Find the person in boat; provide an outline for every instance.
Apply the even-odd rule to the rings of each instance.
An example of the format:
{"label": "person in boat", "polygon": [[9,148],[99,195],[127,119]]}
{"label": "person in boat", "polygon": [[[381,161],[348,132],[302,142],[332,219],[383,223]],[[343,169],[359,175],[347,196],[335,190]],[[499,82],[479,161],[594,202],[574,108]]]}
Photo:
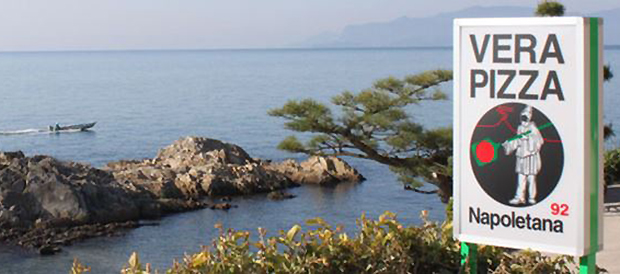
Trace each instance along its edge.
{"label": "person in boat", "polygon": [[60,130],[60,126],[58,122],[56,122],[54,127],[54,131],[59,131]]}

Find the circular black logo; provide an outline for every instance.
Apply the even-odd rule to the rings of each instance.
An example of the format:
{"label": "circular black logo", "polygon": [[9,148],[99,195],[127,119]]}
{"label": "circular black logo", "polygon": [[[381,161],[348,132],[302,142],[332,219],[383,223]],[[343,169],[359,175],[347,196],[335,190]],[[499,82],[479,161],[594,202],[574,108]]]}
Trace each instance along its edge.
{"label": "circular black logo", "polygon": [[486,112],[477,124],[472,137],[470,147],[471,154],[470,158],[473,171],[478,182],[485,192],[495,200],[505,205],[516,207],[523,207],[536,204],[545,199],[554,189],[558,183],[563,170],[564,158],[562,141],[554,125],[541,111],[528,105],[520,103],[506,103],[495,107]]}

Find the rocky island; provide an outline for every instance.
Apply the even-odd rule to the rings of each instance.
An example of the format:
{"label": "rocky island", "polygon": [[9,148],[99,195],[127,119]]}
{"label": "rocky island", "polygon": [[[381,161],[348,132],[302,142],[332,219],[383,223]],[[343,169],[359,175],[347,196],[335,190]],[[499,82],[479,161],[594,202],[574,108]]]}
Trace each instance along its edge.
{"label": "rocky island", "polygon": [[208,204],[204,198],[223,197],[270,192],[269,199],[283,199],[295,197],[282,190],[303,184],[330,185],[345,181],[361,181],[365,178],[340,158],[314,156],[300,163],[290,160],[278,163],[253,158],[239,146],[208,138],[186,137],[159,151],[158,155],[153,159],[110,162],[102,170],[80,163],[61,161],[49,156],[26,157],[22,152],[0,152],[0,243],[16,245],[36,250],[42,254],[52,254],[60,251],[60,246],[92,237],[121,235],[126,229],[138,227],[142,224],[140,220],[159,218],[169,214],[205,208],[218,209],[229,209],[235,206],[227,202],[219,204]]}

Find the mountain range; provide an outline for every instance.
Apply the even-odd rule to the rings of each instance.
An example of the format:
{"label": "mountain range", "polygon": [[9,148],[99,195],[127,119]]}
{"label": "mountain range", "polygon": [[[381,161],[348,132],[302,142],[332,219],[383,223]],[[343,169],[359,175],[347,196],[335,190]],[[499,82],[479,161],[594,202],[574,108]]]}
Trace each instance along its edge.
{"label": "mountain range", "polygon": [[[391,21],[346,26],[341,33],[325,33],[315,36],[295,45],[295,47],[316,48],[344,48],[367,47],[450,47],[452,43],[452,36],[453,18],[499,17],[532,17],[534,8],[527,7],[505,6],[484,7],[480,6],[476,6],[453,12],[441,13],[433,16],[417,18],[401,17]],[[581,16],[602,17],[604,21],[604,33],[605,45],[620,45],[620,8],[588,14],[571,13],[566,16]]]}

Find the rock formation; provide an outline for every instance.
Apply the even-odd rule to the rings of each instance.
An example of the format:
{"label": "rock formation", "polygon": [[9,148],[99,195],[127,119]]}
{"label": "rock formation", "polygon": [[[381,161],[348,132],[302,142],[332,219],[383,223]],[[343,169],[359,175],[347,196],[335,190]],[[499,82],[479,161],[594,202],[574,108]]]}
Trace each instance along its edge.
{"label": "rock formation", "polygon": [[[36,249],[42,254],[52,254],[60,250],[59,246],[91,237],[117,235],[120,231],[139,226],[138,220],[157,218],[167,214],[203,208],[226,210],[237,207],[229,202],[230,196],[266,192],[270,192],[269,199],[286,199],[295,197],[281,190],[301,184],[328,185],[343,181],[360,181],[364,178],[345,162],[335,157],[313,157],[299,164],[291,160],[280,163],[273,163],[252,158],[240,147],[213,139],[194,137],[186,137],[161,150],[155,158],[141,161],[121,161],[109,163],[104,169],[98,169],[84,164],[60,161],[48,156],[26,157],[22,152],[0,153],[0,242],[14,244]],[[204,197],[223,196],[223,203],[210,205],[202,201]]]}
{"label": "rock formation", "polygon": [[297,185],[279,172],[268,168],[259,161],[254,160],[240,147],[213,139],[194,137],[189,137],[180,140],[161,150],[155,158],[142,161],[125,161],[109,163],[106,169],[111,171],[116,179],[120,181],[130,181],[146,189],[155,195],[170,198],[178,198],[182,197],[197,199],[207,196],[224,196],[248,194],[273,191]]}
{"label": "rock formation", "polygon": [[[154,201],[137,190],[116,181],[111,173],[77,163],[60,161],[48,156],[25,157],[22,152],[0,153],[0,241],[38,249],[45,255],[59,250],[54,243],[60,241],[71,243],[70,239],[83,237],[71,234],[51,233],[53,229],[86,226],[92,224],[110,224],[109,229],[119,223],[138,220],[149,210]],[[85,230],[78,233],[85,237],[91,233]]]}
{"label": "rock formation", "polygon": [[139,218],[141,206],[135,192],[131,191],[115,180],[111,173],[90,167],[82,164],[69,162],[62,162],[48,156],[25,157],[22,152],[14,153],[0,153],[0,224],[5,224],[22,227],[53,220],[61,220],[66,223],[78,224],[89,223],[101,223],[120,222]]}
{"label": "rock formation", "polygon": [[366,179],[356,170],[349,165],[344,161],[336,157],[332,157],[313,156],[299,164],[292,160],[287,160],[283,162],[270,164],[268,168],[284,175],[294,182],[301,184],[332,185],[341,182],[359,182]]}
{"label": "rock formation", "polygon": [[280,200],[291,199],[296,197],[296,195],[285,192],[281,190],[277,190],[279,191],[274,191],[269,193],[266,197],[272,200]]}

